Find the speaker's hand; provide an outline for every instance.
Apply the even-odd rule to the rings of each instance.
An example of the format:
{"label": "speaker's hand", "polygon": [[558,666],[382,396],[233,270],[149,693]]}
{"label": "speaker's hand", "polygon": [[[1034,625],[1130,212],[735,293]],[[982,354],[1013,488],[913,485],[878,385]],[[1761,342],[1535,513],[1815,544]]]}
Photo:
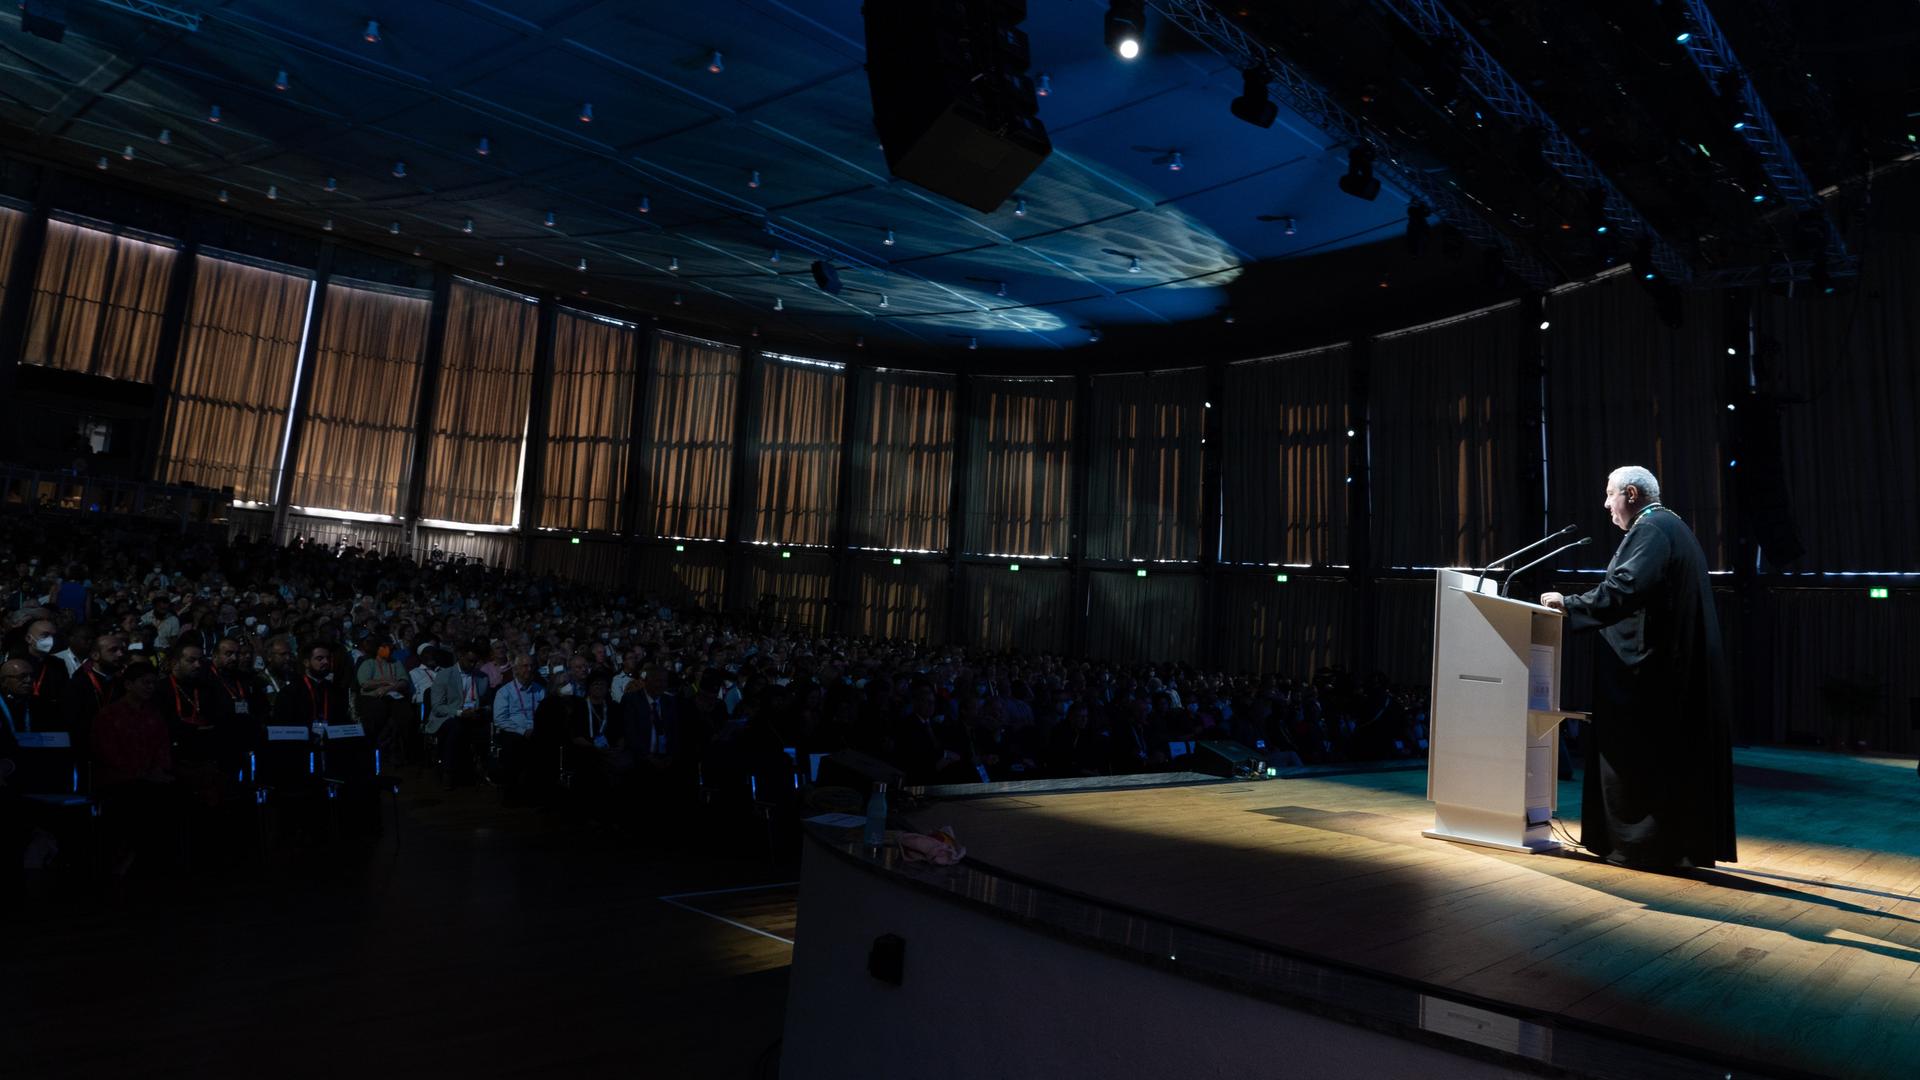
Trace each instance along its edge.
{"label": "speaker's hand", "polygon": [[1556,610],[1565,611],[1564,594],[1557,592],[1548,592],[1541,595],[1540,600],[1540,605]]}

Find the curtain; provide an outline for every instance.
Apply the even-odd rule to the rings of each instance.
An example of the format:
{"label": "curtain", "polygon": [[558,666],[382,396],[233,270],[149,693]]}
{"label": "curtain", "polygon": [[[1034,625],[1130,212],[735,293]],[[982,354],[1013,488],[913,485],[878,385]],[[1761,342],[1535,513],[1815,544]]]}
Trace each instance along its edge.
{"label": "curtain", "polygon": [[758,390],[756,434],[751,447],[755,514],[747,537],[757,542],[823,546],[832,542],[839,488],[847,379],[843,370],[762,355]]}
{"label": "curtain", "polygon": [[639,556],[637,579],[642,595],[673,605],[683,605],[710,612],[720,612],[724,606],[727,571],[726,552],[716,545],[687,545],[692,551],[676,552],[660,547],[645,549]]}
{"label": "curtain", "polygon": [[1075,388],[1073,379],[981,379],[972,382],[969,481],[966,500],[965,551],[977,554],[1065,558],[1069,553],[1070,466]]}
{"label": "curtain", "polygon": [[848,632],[860,636],[939,643],[947,638],[947,615],[948,567],[943,563],[909,562],[896,566],[881,561],[856,560],[853,567],[853,586],[858,602],[847,606]]}
{"label": "curtain", "polygon": [[1482,565],[1538,536],[1540,522],[1522,512],[1524,492],[1518,473],[1521,404],[1517,369],[1520,309],[1515,304],[1375,341],[1370,379],[1373,551],[1378,566]]}
{"label": "curtain", "polygon": [[1346,563],[1348,551],[1348,484],[1352,440],[1348,438],[1350,350],[1345,345],[1235,364],[1226,369],[1224,401],[1214,410],[1222,414],[1223,562],[1263,564],[1282,563],[1326,565]]}
{"label": "curtain", "polygon": [[1307,678],[1323,667],[1338,665],[1353,671],[1360,666],[1361,653],[1354,608],[1354,589],[1346,580],[1289,576],[1289,582],[1278,582],[1272,573],[1222,575],[1217,584],[1218,623],[1222,624],[1224,647],[1220,665],[1224,670],[1274,674],[1297,680]]}
{"label": "curtain", "polygon": [[964,644],[988,650],[1018,650],[1059,654],[1069,647],[1072,620],[1071,577],[1066,570],[1044,570],[1030,566],[1014,573],[1004,564],[977,564],[962,566],[961,585],[965,605]]}
{"label": "curtain", "polygon": [[563,309],[557,312],[550,388],[540,524],[544,527],[577,530],[612,531],[619,529],[619,512],[626,490],[638,332],[632,325]]}
{"label": "curtain", "polygon": [[1721,428],[1725,415],[1721,382],[1724,360],[1719,293],[1688,294],[1683,329],[1674,331],[1662,323],[1646,290],[1628,274],[1552,294],[1546,306],[1552,329],[1544,338],[1548,372],[1549,522],[1553,527],[1576,522],[1597,542],[1580,550],[1576,566],[1603,569],[1618,537],[1602,507],[1606,476],[1615,468],[1634,463],[1650,469],[1661,483],[1663,501],[1691,525],[1714,569],[1727,567],[1721,532]]}
{"label": "curtain", "polygon": [[519,537],[508,533],[468,531],[420,526],[417,530],[413,556],[415,561],[424,563],[433,559],[437,554],[442,557],[460,555],[497,569],[510,569],[514,567],[520,544]]}
{"label": "curtain", "polygon": [[165,482],[198,484],[216,490],[232,486],[236,501],[273,502],[288,410],[293,392],[313,283],[309,278],[204,255],[197,259],[191,307],[168,403],[160,475]]}
{"label": "curtain", "polygon": [[652,536],[723,540],[727,534],[741,361],[737,348],[666,333],[655,334],[646,403],[646,490]]}
{"label": "curtain", "polygon": [[831,557],[816,553],[799,553],[791,558],[754,557],[750,562],[750,595],[746,602],[756,610],[767,608],[779,625],[789,630],[817,634],[826,633],[829,623],[834,571]]}
{"label": "curtain", "polygon": [[25,363],[125,380],[147,382],[153,378],[161,320],[177,252],[175,248],[56,219],[49,219],[22,358]]}
{"label": "curtain", "polygon": [[536,575],[549,575],[578,584],[594,586],[610,597],[617,594],[630,594],[631,550],[624,542],[587,539],[575,544],[569,538],[539,536],[532,544],[529,570]]}
{"label": "curtain", "polygon": [[508,525],[516,523],[535,349],[537,304],[529,298],[457,279],[450,292],[446,333],[427,460],[426,487],[421,505],[422,518],[473,524]]}
{"label": "curtain", "polygon": [[1206,370],[1195,368],[1176,371],[1094,377],[1088,479],[1087,557],[1098,560],[1198,561],[1201,551],[1202,480]]}
{"label": "curtain", "polygon": [[879,370],[861,377],[857,413],[862,428],[855,439],[850,544],[856,547],[917,551],[947,550],[955,429],[955,381],[953,376]]}
{"label": "curtain", "polygon": [[[408,554],[403,530],[399,525],[325,518],[303,515],[288,515],[286,534],[290,542],[303,536],[311,544],[331,546],[344,539],[348,545],[361,547],[385,554]],[[269,516],[269,536],[271,531]]]}
{"label": "curtain", "polygon": [[1087,608],[1087,653],[1092,657],[1123,661],[1194,661],[1213,652],[1211,634],[1204,618],[1207,578],[1195,573],[1155,573],[1142,579],[1132,571],[1091,572]]}
{"label": "curtain", "polygon": [[0,204],[0,304],[3,304],[11,274],[16,246],[28,217],[24,212]]}
{"label": "curtain", "polygon": [[430,299],[329,283],[321,318],[311,340],[314,371],[293,473],[291,503],[303,507],[398,516],[402,512],[401,489],[411,470],[413,438],[425,343],[431,312]]}
{"label": "curtain", "polygon": [[[1920,234],[1912,222],[1883,222],[1864,251],[1861,278],[1838,295],[1824,296],[1805,286],[1795,298],[1768,297],[1762,308],[1761,390],[1779,396],[1783,476],[1747,477],[1761,484],[1784,483],[1797,533],[1806,551],[1792,569],[1819,571],[1901,571],[1920,569],[1920,370]],[[1917,216],[1910,201],[1886,212]],[[1743,462],[1749,470],[1761,462]]]}

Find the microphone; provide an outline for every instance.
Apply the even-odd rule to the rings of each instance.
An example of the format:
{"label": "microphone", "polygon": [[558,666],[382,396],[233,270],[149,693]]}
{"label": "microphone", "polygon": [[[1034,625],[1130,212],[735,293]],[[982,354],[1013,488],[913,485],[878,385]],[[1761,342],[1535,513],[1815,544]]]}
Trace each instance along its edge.
{"label": "microphone", "polygon": [[1508,588],[1513,580],[1521,574],[1543,563],[1547,562],[1568,551],[1578,547],[1585,546],[1593,542],[1592,537],[1584,537],[1579,540],[1562,546],[1547,554],[1511,572],[1502,583],[1500,593],[1501,597],[1506,597]]}
{"label": "microphone", "polygon": [[[1486,569],[1489,573],[1514,559],[1521,557],[1576,531],[1576,525],[1570,524],[1561,529],[1487,565]],[[1482,573],[1479,577],[1479,582],[1484,582],[1488,573]],[[1479,590],[1479,583],[1476,583],[1475,591]]]}

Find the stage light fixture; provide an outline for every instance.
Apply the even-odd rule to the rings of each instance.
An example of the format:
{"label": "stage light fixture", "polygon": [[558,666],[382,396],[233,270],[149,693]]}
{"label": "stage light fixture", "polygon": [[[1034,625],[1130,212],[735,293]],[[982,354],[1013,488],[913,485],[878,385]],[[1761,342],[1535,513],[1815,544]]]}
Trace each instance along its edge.
{"label": "stage light fixture", "polygon": [[276,201],[279,197],[277,186],[270,184],[266,194],[269,201]]}
{"label": "stage light fixture", "polygon": [[230,196],[227,189],[221,188],[217,193],[217,200],[223,204],[228,204]]}
{"label": "stage light fixture", "polygon": [[582,104],[578,117],[579,122],[584,123],[591,123],[594,118],[593,106],[589,101]]}
{"label": "stage light fixture", "polygon": [[1124,60],[1133,61],[1140,55],[1143,45],[1144,12],[1145,6],[1144,0],[1112,0],[1105,18],[1105,36],[1107,47]]}
{"label": "stage light fixture", "polygon": [[894,230],[888,228],[882,241],[883,245],[891,247],[896,245],[896,239]]}
{"label": "stage light fixture", "polygon": [[1264,67],[1251,67],[1242,71],[1243,85],[1242,94],[1231,102],[1230,109],[1235,117],[1261,128],[1270,128],[1277,118],[1278,108],[1269,95],[1271,76]]}
{"label": "stage light fixture", "polygon": [[1028,212],[1026,199],[1022,198],[1016,200],[1014,211],[1015,216],[1022,217],[1026,216]]}
{"label": "stage light fixture", "polygon": [[751,189],[758,189],[761,185],[761,173],[757,170],[751,170],[748,186]]}
{"label": "stage light fixture", "polygon": [[368,20],[362,36],[364,41],[371,44],[378,44],[382,39],[378,20]]}
{"label": "stage light fixture", "polygon": [[135,155],[135,149],[130,143],[123,147],[122,156],[123,160],[130,161],[134,159]]}
{"label": "stage light fixture", "polygon": [[1050,97],[1051,91],[1050,76],[1045,73],[1041,73],[1038,78],[1035,88],[1035,93],[1036,97]]}
{"label": "stage light fixture", "polygon": [[1139,257],[1131,257],[1127,272],[1131,274],[1138,274],[1144,272]]}
{"label": "stage light fixture", "polygon": [[776,298],[773,305],[773,310],[776,312],[780,312],[784,311],[783,298]]}
{"label": "stage light fixture", "polygon": [[496,255],[494,264],[496,268],[505,266],[506,260],[505,255]]}
{"label": "stage light fixture", "polygon": [[392,175],[396,178],[405,178],[407,174],[406,167],[404,161],[396,161],[392,169]]}
{"label": "stage light fixture", "polygon": [[970,351],[977,350],[978,346],[978,342],[977,337],[970,336],[968,339],[968,348]]}
{"label": "stage light fixture", "polygon": [[651,210],[650,197],[644,195],[640,198],[637,209],[640,214],[649,214]]}
{"label": "stage light fixture", "polygon": [[470,235],[474,232],[474,223],[472,218],[465,218],[462,224],[462,233]]}
{"label": "stage light fixture", "polygon": [[392,235],[399,235],[401,231],[401,224],[397,220],[390,222],[388,232]]}
{"label": "stage light fixture", "polygon": [[287,71],[281,68],[277,73],[274,83],[275,90],[285,92],[289,86],[289,81]]}
{"label": "stage light fixture", "polygon": [[329,216],[324,221],[322,227],[323,231],[330,232],[334,230],[334,219]]}
{"label": "stage light fixture", "polygon": [[556,228],[556,217],[554,212],[550,210],[545,213],[544,220],[544,225],[549,228]]}
{"label": "stage light fixture", "polygon": [[109,161],[107,155],[101,155],[97,160],[96,167],[100,170],[106,170],[109,166]]}
{"label": "stage light fixture", "polygon": [[1348,171],[1338,181],[1339,189],[1348,195],[1371,202],[1377,198],[1382,184],[1373,175],[1375,152],[1370,144],[1362,143],[1350,149]]}
{"label": "stage light fixture", "polygon": [[330,176],[325,179],[323,186],[323,190],[329,193],[337,192],[338,186],[337,178]]}
{"label": "stage light fixture", "polygon": [[576,267],[577,271],[584,272],[588,270],[588,263],[586,257],[579,257]]}
{"label": "stage light fixture", "polygon": [[171,130],[167,128],[162,128],[157,138],[158,142],[163,145],[170,145],[172,140]]}
{"label": "stage light fixture", "polygon": [[484,157],[490,155],[491,150],[489,137],[484,136],[480,136],[475,148],[476,155]]}
{"label": "stage light fixture", "polygon": [[221,108],[218,104],[210,105],[207,119],[209,123],[216,124],[221,123],[223,118]]}
{"label": "stage light fixture", "polygon": [[879,309],[888,309],[890,305],[889,297],[885,294],[881,294],[878,304]]}
{"label": "stage light fixture", "polygon": [[708,72],[714,74],[722,73],[725,69],[724,61],[722,53],[718,50],[714,50],[711,54],[707,67]]}
{"label": "stage light fixture", "polygon": [[680,263],[677,256],[672,256],[669,261],[668,268],[669,272],[677,273],[680,269]]}

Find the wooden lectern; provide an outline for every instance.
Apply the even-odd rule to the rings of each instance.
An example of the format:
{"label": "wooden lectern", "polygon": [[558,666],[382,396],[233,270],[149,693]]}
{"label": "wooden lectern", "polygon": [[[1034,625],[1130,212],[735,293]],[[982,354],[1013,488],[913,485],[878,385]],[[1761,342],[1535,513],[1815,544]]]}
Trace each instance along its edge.
{"label": "wooden lectern", "polygon": [[1433,679],[1429,713],[1429,800],[1436,804],[1434,827],[1422,835],[1519,852],[1553,851],[1562,846],[1551,837],[1550,819],[1557,805],[1557,728],[1562,720],[1586,715],[1559,709],[1564,614],[1541,605],[1499,597],[1496,584],[1481,574],[1444,569],[1437,571]]}

